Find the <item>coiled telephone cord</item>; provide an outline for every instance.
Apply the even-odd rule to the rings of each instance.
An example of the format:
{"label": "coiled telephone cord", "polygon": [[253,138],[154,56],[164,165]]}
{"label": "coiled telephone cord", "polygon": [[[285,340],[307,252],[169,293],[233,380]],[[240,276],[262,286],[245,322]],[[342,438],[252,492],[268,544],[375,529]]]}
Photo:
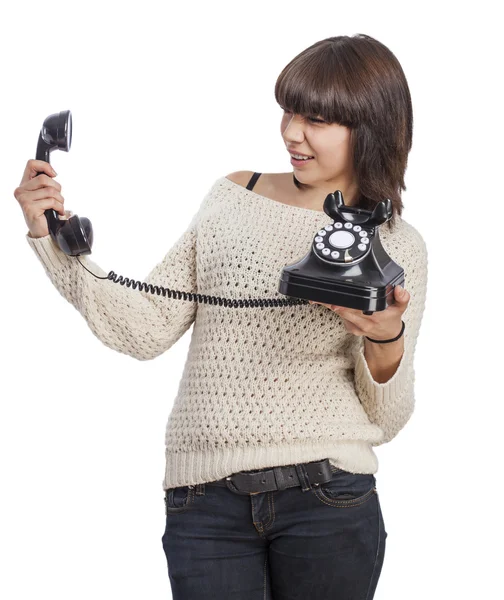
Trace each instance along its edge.
{"label": "coiled telephone cord", "polygon": [[142,290],[158,295],[162,294],[165,297],[188,300],[206,304],[235,308],[262,307],[279,307],[295,305],[308,304],[308,300],[296,298],[291,298],[279,299],[275,298],[265,299],[230,299],[182,291],[173,290],[121,276],[111,270],[106,277],[99,276],[93,273],[78,259],[79,264],[91,274],[98,279],[106,279],[134,289],[138,287]]}

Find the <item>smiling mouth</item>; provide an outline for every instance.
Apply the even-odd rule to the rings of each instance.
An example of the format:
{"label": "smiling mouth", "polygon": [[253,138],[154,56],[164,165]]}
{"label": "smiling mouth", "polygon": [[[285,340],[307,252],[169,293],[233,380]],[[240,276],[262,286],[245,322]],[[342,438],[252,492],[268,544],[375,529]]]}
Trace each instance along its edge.
{"label": "smiling mouth", "polygon": [[309,161],[314,159],[314,157],[309,157],[301,159],[299,159],[291,155],[291,160],[293,160],[299,162],[309,162]]}

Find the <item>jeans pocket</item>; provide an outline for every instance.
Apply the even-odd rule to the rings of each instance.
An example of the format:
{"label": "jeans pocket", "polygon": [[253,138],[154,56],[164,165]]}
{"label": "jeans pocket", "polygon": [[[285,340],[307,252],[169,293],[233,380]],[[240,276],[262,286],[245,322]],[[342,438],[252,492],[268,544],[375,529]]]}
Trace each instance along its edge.
{"label": "jeans pocket", "polygon": [[184,512],[186,510],[193,504],[195,491],[193,486],[186,485],[186,486],[173,487],[166,490],[164,499],[165,505],[165,514]]}
{"label": "jeans pocket", "polygon": [[363,504],[375,496],[376,492],[376,480],[373,474],[356,474],[342,470],[339,470],[333,473],[331,480],[313,488],[314,494],[325,504],[329,504],[336,507],[343,507],[358,506]]}

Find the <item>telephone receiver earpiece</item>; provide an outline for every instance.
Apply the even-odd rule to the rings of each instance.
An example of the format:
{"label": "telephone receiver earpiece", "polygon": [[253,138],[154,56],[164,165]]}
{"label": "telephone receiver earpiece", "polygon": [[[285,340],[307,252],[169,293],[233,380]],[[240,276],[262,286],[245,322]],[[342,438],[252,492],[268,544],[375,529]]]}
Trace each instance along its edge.
{"label": "telephone receiver earpiece", "polygon": [[[49,232],[53,240],[64,253],[71,256],[75,256],[91,254],[91,250],[93,242],[93,230],[90,220],[84,217],[79,219],[78,215],[73,215],[68,219],[59,219],[55,209],[46,209],[45,214],[47,219]],[[54,150],[62,150],[66,152],[70,150],[72,138],[72,118],[70,109],[50,115],[46,118],[41,129],[37,145],[36,159],[50,163],[50,153]]]}

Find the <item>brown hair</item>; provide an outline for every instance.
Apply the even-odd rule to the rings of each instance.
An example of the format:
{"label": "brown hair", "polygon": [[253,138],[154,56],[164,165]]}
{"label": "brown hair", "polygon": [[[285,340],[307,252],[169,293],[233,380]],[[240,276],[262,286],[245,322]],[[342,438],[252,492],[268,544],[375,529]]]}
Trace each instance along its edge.
{"label": "brown hair", "polygon": [[[410,93],[404,72],[397,58],[385,45],[365,34],[350,36],[331,37],[317,42],[303,51],[284,67],[275,84],[275,99],[283,109],[307,117],[321,116],[327,123],[338,123],[351,129],[350,140],[354,171],[358,188],[356,206],[372,211],[377,203],[387,198],[391,200],[393,208],[393,217],[388,223],[390,230],[395,224],[395,214],[402,214],[401,190],[406,190],[404,179],[408,155],[412,145],[413,114]],[[300,190],[305,186],[293,174],[295,184]]]}

